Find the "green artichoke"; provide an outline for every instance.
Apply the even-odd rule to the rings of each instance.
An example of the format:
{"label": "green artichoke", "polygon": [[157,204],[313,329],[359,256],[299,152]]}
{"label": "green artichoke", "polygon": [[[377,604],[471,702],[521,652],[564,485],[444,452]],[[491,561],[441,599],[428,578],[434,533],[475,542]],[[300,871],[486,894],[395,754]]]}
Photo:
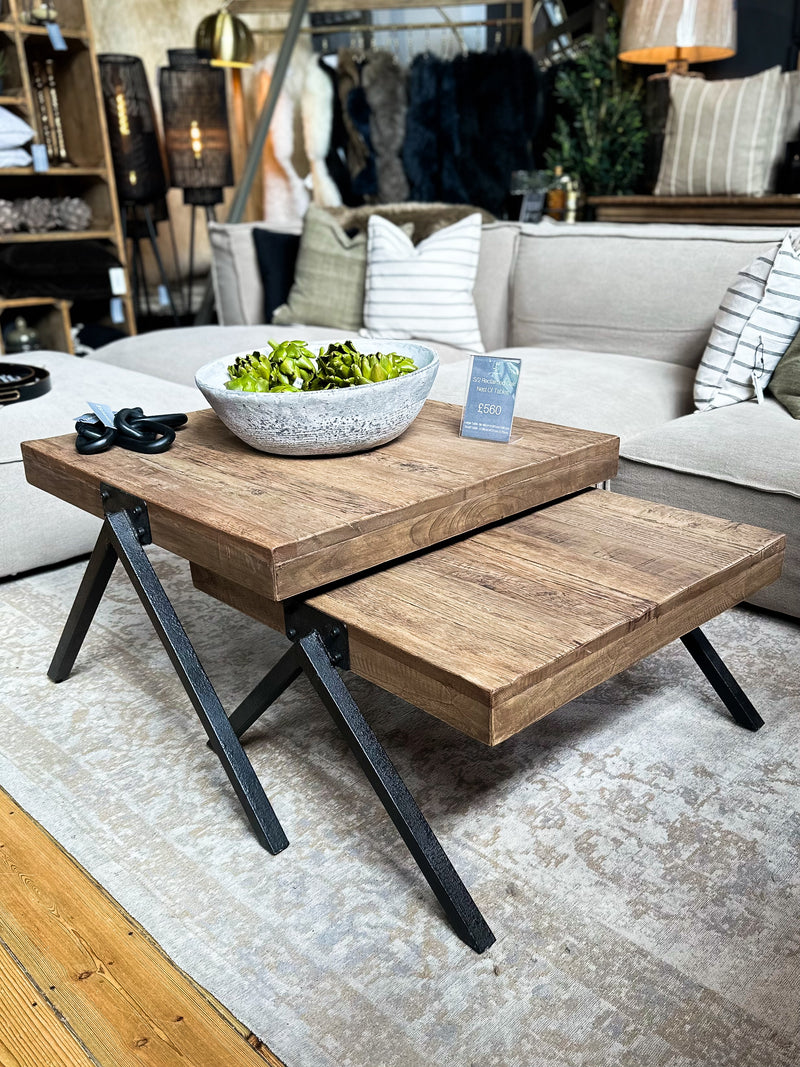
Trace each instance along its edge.
{"label": "green artichoke", "polygon": [[287,392],[316,391],[375,383],[399,377],[417,369],[413,360],[395,353],[364,354],[358,351],[351,341],[333,343],[325,350],[321,349],[316,357],[303,341],[290,341],[279,343],[269,341],[270,351],[266,353],[255,351],[245,356],[238,357],[228,369],[230,380],[225,383],[228,389],[249,392]]}

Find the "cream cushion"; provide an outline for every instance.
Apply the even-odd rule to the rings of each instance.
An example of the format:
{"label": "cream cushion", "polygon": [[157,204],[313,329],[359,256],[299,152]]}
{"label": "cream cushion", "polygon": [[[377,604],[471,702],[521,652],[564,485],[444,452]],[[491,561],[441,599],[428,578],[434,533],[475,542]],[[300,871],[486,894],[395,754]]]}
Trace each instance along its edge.
{"label": "cream cushion", "polygon": [[522,227],[513,278],[510,345],[538,346],[619,353],[678,363],[696,368],[707,342],[716,312],[730,278],[753,258],[781,241],[786,228],[735,228],[682,225],[581,223],[570,225],[549,221]]}
{"label": "cream cushion", "polygon": [[751,77],[714,81],[678,75],[670,76],[670,101],[659,175],[654,191],[655,195],[761,195],[769,185],[773,161],[775,124],[783,126],[785,121],[784,87],[780,67],[776,66]]}
{"label": "cream cushion", "polygon": [[367,262],[364,302],[364,332],[371,337],[405,339],[413,337],[443,342],[475,352],[484,351],[473,295],[478,267],[481,238],[481,215],[475,213],[433,233],[415,246],[402,230],[387,219],[374,215],[369,219]]}

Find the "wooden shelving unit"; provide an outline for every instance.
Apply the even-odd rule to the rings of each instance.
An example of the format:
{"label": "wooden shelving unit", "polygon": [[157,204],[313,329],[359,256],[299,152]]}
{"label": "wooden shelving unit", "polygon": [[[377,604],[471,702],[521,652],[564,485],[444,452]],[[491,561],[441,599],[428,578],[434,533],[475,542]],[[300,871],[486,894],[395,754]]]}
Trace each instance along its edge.
{"label": "wooden shelving unit", "polygon": [[[0,197],[11,200],[19,198],[76,196],[86,201],[92,209],[92,228],[82,231],[16,232],[0,236],[0,245],[95,240],[106,242],[119,260],[128,279],[126,248],[115,185],[99,72],[87,0],[58,0],[59,25],[67,51],[54,51],[45,26],[29,24],[22,20],[23,0],[3,0],[0,9],[0,49],[6,60],[7,68],[0,105],[18,114],[38,132],[35,141],[44,142],[33,82],[32,65],[35,60],[53,59],[56,87],[69,165],[51,165],[47,171],[38,172],[32,167],[0,168]],[[0,325],[5,326],[9,318],[21,313],[37,328],[48,345],[71,353],[71,302],[35,295],[5,298],[0,292]],[[134,311],[129,285],[121,298],[124,323],[118,324],[129,333],[136,333]],[[89,308],[81,307],[81,321],[100,321],[109,321],[109,306],[95,300]]]}

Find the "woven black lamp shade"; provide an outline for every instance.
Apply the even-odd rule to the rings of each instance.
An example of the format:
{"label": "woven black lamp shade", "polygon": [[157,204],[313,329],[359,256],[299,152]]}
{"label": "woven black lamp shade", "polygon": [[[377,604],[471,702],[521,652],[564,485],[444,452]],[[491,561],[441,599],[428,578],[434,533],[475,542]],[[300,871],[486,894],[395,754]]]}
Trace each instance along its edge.
{"label": "woven black lamp shade", "polygon": [[166,147],[172,185],[184,189],[184,201],[188,204],[211,206],[223,200],[223,187],[233,185],[233,180],[224,71],[213,67],[206,61],[199,60],[193,65],[188,62],[161,68],[158,74]]}
{"label": "woven black lamp shade", "polygon": [[143,64],[139,57],[116,54],[101,54],[98,59],[118,196],[123,203],[150,204],[163,198],[166,194],[167,187],[153,105]]}

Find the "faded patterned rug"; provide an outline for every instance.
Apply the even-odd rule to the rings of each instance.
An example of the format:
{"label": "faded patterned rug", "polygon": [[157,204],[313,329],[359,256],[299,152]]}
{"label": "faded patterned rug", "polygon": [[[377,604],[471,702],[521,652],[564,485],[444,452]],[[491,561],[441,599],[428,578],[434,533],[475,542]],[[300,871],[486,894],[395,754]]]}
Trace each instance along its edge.
{"label": "faded patterned rug", "polygon": [[[44,675],[83,567],[78,565],[0,585],[2,652],[0,781],[152,934],[174,959],[293,1067],[420,1067],[443,1063],[504,1067],[796,1067],[800,1059],[800,627],[796,622],[739,608],[705,628],[768,722],[755,736],[736,727],[678,642],[492,751],[355,677],[349,679],[356,698],[415,795],[499,939],[480,957],[458,940],[330,720],[304,681],[297,683],[253,732],[247,748],[291,840],[290,849],[272,858],[257,845],[138,601],[119,567],[71,680],[55,686]],[[193,590],[185,563],[154,549],[151,556],[224,702],[231,708],[283,649],[284,639]]]}

